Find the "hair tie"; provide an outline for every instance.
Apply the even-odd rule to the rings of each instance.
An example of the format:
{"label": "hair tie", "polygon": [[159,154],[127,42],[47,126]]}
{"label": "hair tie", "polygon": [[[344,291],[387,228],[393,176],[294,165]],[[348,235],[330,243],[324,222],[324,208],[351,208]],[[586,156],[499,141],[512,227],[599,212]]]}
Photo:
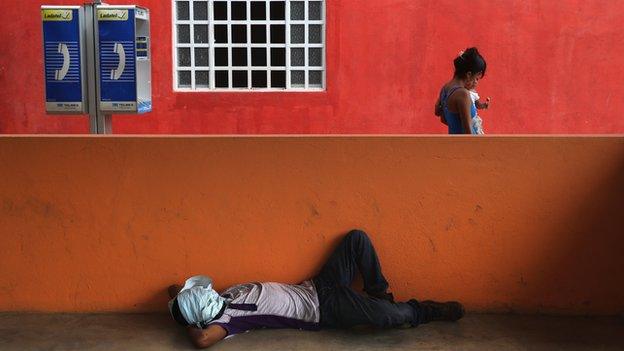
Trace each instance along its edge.
{"label": "hair tie", "polygon": [[466,52],[462,50],[462,52],[461,50],[458,54],[458,57],[462,59],[463,61],[464,57],[463,59],[463,54]]}

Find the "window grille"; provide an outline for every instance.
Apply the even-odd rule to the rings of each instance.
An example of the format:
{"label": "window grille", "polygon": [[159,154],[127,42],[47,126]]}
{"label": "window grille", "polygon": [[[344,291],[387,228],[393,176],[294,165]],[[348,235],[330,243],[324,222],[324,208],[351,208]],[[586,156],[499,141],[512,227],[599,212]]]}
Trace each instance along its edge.
{"label": "window grille", "polygon": [[309,0],[173,0],[173,34],[174,90],[179,91],[311,91],[324,90],[326,85],[325,30],[325,1]]}

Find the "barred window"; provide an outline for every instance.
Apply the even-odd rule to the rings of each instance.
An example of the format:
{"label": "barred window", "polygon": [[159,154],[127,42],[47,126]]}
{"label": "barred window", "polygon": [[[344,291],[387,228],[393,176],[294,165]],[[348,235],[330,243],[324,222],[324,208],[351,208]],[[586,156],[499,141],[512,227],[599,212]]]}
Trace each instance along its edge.
{"label": "barred window", "polygon": [[173,0],[174,34],[174,88],[178,91],[285,91],[313,91],[324,90],[326,85],[325,32],[325,0]]}

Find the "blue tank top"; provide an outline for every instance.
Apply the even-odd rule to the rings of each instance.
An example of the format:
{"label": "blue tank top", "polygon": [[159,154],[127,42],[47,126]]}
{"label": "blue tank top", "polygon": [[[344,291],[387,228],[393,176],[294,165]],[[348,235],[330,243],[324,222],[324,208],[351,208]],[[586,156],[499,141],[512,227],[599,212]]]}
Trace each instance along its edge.
{"label": "blue tank top", "polygon": [[[463,130],[459,113],[455,113],[448,110],[447,103],[448,98],[458,89],[462,87],[458,86],[451,88],[447,94],[443,87],[440,93],[440,101],[442,106],[444,117],[447,123],[448,127],[448,134],[463,134]],[[477,110],[474,101],[471,106],[471,119],[477,115]],[[472,126],[469,126],[472,135],[477,133],[473,130]]]}

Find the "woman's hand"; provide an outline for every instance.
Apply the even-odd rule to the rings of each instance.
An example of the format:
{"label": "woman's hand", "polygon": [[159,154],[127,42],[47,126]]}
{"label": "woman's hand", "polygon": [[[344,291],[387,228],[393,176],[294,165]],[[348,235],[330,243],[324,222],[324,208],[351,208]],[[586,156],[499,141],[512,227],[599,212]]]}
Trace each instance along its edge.
{"label": "woman's hand", "polygon": [[434,112],[436,116],[443,117],[443,111],[441,103],[439,99],[436,102],[435,106],[435,110]]}
{"label": "woman's hand", "polygon": [[486,102],[482,102],[478,101],[476,103],[476,107],[479,109],[488,109],[491,102],[491,98],[489,96],[486,100]]}

